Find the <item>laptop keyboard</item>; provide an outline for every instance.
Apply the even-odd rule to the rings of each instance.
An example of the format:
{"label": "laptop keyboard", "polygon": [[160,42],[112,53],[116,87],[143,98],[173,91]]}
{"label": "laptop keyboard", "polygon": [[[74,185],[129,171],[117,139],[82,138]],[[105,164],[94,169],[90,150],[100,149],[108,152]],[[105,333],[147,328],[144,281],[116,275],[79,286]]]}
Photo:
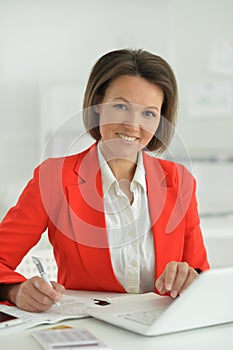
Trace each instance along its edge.
{"label": "laptop keyboard", "polygon": [[154,309],[150,309],[138,311],[130,312],[123,314],[118,314],[117,316],[127,320],[131,320],[141,324],[149,326],[150,325],[166,310],[167,306],[162,306],[164,307],[159,307]]}

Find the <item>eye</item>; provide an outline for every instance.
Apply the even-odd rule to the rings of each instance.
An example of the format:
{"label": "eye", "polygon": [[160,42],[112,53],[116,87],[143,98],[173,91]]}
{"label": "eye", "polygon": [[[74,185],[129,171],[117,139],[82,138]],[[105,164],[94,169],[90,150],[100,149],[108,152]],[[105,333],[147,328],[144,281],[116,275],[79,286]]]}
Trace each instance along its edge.
{"label": "eye", "polygon": [[153,118],[157,116],[158,115],[153,112],[148,110],[144,111],[143,112],[143,116],[151,118]]}
{"label": "eye", "polygon": [[124,104],[120,103],[117,104],[116,105],[115,103],[114,108],[121,110],[126,110],[127,108],[128,107]]}

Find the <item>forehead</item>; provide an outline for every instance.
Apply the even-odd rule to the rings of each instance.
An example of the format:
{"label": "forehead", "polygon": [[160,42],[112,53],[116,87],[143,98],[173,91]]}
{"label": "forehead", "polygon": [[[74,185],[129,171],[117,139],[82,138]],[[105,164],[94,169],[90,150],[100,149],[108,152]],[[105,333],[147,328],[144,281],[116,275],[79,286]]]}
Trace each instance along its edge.
{"label": "forehead", "polygon": [[161,88],[157,85],[148,81],[141,77],[136,76],[122,75],[113,81],[107,89],[104,96],[103,102],[107,102],[117,98],[123,97],[132,103],[149,106],[150,105],[156,103],[162,104],[163,100],[163,92]]}

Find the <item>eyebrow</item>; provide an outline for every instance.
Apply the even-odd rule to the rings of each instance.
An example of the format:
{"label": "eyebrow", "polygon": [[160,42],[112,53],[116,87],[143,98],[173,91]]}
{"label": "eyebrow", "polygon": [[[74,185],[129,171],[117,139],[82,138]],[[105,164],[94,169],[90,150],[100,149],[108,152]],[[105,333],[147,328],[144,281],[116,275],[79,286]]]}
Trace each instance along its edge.
{"label": "eyebrow", "polygon": [[[113,98],[112,101],[118,100],[122,100],[126,102],[127,103],[129,103],[134,104],[126,99],[126,98],[119,96],[120,97]],[[152,109],[156,109],[159,113],[159,108],[156,106],[147,106],[143,108],[147,109],[145,108]]]}

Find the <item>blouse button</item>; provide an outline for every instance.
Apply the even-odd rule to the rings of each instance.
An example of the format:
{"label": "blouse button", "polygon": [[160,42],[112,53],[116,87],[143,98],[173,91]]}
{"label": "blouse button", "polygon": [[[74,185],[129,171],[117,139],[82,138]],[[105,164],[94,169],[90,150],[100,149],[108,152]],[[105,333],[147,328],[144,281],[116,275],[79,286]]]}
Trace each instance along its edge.
{"label": "blouse button", "polygon": [[132,268],[133,267],[137,267],[138,266],[138,262],[136,260],[132,260],[131,263]]}

